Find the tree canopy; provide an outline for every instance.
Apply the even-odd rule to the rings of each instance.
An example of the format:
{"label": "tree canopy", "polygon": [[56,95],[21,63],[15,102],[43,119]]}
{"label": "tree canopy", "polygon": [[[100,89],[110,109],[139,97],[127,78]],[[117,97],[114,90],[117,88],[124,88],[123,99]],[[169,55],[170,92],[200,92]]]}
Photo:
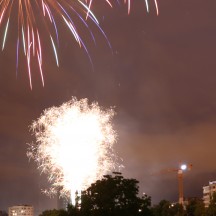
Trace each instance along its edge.
{"label": "tree canopy", "polygon": [[113,216],[121,215],[128,216],[145,215],[149,215],[151,203],[151,198],[146,195],[139,197],[138,195],[139,191],[138,182],[136,179],[129,179],[125,178],[119,173],[114,173],[114,175],[108,175],[104,176],[101,180],[96,181],[96,183],[92,184],[87,190],[82,192],[81,201],[81,212],[85,215],[93,215],[97,216],[101,215],[106,216],[106,215]]}
{"label": "tree canopy", "polygon": [[68,216],[68,212],[65,210],[62,209],[58,210],[54,209],[52,210],[46,210],[42,212],[43,213],[38,216]]}
{"label": "tree canopy", "polygon": [[195,198],[193,199],[191,199],[186,207],[187,215],[190,216],[204,216],[205,214],[205,209],[203,201],[199,199]]}
{"label": "tree canopy", "polygon": [[210,204],[207,210],[206,215],[209,216],[215,216],[216,214],[216,193],[214,192],[211,197]]}

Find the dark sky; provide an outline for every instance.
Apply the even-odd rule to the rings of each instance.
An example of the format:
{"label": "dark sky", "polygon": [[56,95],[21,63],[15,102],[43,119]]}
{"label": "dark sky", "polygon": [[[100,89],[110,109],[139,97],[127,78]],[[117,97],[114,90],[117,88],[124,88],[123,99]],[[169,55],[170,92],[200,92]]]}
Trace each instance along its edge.
{"label": "dark sky", "polygon": [[[40,175],[33,161],[29,162],[26,156],[27,144],[34,140],[28,128],[32,121],[38,118],[45,108],[53,106],[58,106],[75,96],[79,99],[88,98],[90,102],[98,101],[99,105],[106,107],[114,106],[116,113],[114,121],[118,136],[118,141],[115,146],[116,151],[123,161],[125,167],[122,171],[124,176],[138,179],[140,183],[140,191],[145,192],[152,197],[154,204],[163,198],[176,202],[178,197],[176,173],[150,175],[161,170],[178,167],[181,162],[192,163],[194,168],[184,176],[185,197],[202,196],[202,187],[212,180],[216,180],[216,161],[215,156],[216,128],[216,0],[174,0],[158,1],[160,13],[158,17],[151,0],[150,14],[146,13],[144,1],[133,1],[131,13],[128,17],[126,6],[116,7],[112,9],[105,4],[95,2],[93,7],[103,29],[112,44],[113,52],[109,49],[105,39],[95,26],[91,26],[97,42],[95,47],[83,26],[79,24],[81,35],[85,41],[91,55],[94,66],[92,71],[87,55],[77,45],[67,29],[59,22],[60,45],[59,52],[60,67],[56,68],[51,46],[45,34],[43,41],[45,87],[42,86],[37,68],[33,64],[33,91],[29,87],[28,77],[24,58],[20,57],[20,66],[17,77],[15,67],[15,38],[14,31],[16,24],[9,29],[8,38],[5,50],[0,53],[0,169],[0,209],[5,210],[11,205],[24,204],[34,204],[36,214],[42,210],[56,207],[56,201],[40,194],[40,189],[47,186],[45,175]],[[3,39],[3,29],[1,29],[0,36]]]}

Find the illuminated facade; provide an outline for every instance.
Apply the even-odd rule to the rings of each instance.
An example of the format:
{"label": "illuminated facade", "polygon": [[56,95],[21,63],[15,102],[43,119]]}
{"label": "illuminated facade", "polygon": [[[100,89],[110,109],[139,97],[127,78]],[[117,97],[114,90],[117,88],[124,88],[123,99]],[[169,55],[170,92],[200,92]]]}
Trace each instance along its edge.
{"label": "illuminated facade", "polygon": [[34,210],[33,206],[27,205],[19,205],[15,206],[9,207],[8,212],[8,216],[34,216]]}
{"label": "illuminated facade", "polygon": [[216,181],[211,181],[213,182],[209,182],[209,185],[203,187],[203,200],[205,207],[208,207],[209,206],[212,194],[216,192]]}

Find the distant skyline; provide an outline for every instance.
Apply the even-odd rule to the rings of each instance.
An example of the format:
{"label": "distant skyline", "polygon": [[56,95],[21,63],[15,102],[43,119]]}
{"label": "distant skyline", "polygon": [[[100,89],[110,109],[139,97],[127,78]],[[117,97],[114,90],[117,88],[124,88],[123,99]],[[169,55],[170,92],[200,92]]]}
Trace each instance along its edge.
{"label": "distant skyline", "polygon": [[[7,210],[9,206],[20,204],[29,204],[34,206],[36,212],[40,212],[46,209],[56,208],[57,200],[41,194],[41,189],[50,186],[44,175],[40,173],[33,161],[29,161],[26,155],[27,143],[31,143],[34,139],[29,130],[31,123],[39,117],[43,110],[52,106],[59,106],[74,96],[79,99],[88,98],[90,102],[96,101],[105,108],[114,107],[116,114],[114,121],[114,126],[118,134],[118,139],[114,149],[122,159],[125,167],[122,171],[123,176],[139,180],[140,192],[144,192],[152,197],[152,202],[156,203],[162,199],[173,201],[178,201],[178,189],[176,173],[151,175],[165,169],[177,168],[181,162],[193,164],[192,170],[185,173],[184,178],[184,192],[186,197],[202,196],[202,187],[210,181],[216,180],[215,154],[216,132],[216,11],[216,3],[212,0],[204,2],[200,0],[183,1],[172,0],[164,1],[158,0],[159,10],[158,17],[153,4],[150,0],[150,11],[147,15],[144,1],[133,1],[130,15],[128,15],[126,6],[110,8],[106,4],[94,5],[94,11],[112,46],[113,52],[109,49],[105,39],[95,26],[91,26],[97,43],[93,44],[84,33],[83,37],[86,41],[94,66],[93,71],[87,56],[83,50],[78,47],[68,30],[60,26],[59,69],[55,64],[52,48],[45,39],[44,44],[43,56],[45,87],[42,85],[37,67],[33,66],[32,71],[33,91],[30,90],[28,76],[24,57],[20,57],[20,68],[16,75],[16,59],[14,50],[16,45],[13,39],[16,35],[12,27],[6,43],[4,52],[0,52],[0,151],[0,189],[1,193],[0,210]],[[0,29],[0,36],[2,42],[4,30],[4,24]],[[11,26],[16,25],[11,21]]]}

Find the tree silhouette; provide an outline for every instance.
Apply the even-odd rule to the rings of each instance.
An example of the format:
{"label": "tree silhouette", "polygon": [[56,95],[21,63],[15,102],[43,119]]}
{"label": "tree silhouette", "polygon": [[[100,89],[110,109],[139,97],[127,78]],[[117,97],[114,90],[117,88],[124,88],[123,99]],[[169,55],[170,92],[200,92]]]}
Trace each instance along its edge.
{"label": "tree silhouette", "polygon": [[216,193],[214,192],[211,197],[210,204],[207,210],[206,215],[209,216],[215,216],[216,214]]}
{"label": "tree silhouette", "polygon": [[195,199],[191,199],[186,207],[186,211],[188,216],[204,216],[205,214],[205,209],[203,201],[197,198],[193,198]]}
{"label": "tree silhouette", "polygon": [[65,210],[62,209],[58,210],[54,209],[52,210],[46,210],[42,212],[39,216],[68,216],[68,212]]}
{"label": "tree silhouette", "polygon": [[114,173],[114,175],[105,175],[102,179],[97,181],[93,184],[86,190],[82,192],[81,201],[81,210],[80,208],[81,215],[88,216],[86,215],[99,216],[136,216],[141,215],[145,216],[150,215],[151,198],[146,195],[140,198],[138,195],[139,191],[138,182],[136,179],[127,179],[122,176],[121,173]]}

